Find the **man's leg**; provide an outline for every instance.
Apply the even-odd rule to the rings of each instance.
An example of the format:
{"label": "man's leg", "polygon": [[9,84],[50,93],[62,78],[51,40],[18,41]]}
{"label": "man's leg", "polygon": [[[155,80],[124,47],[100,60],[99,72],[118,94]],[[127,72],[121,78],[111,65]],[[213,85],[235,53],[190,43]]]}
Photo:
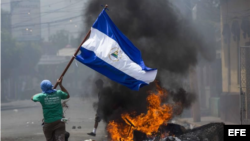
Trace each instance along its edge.
{"label": "man's leg", "polygon": [[53,129],[53,123],[44,123],[43,130],[46,140],[47,141],[53,141],[53,131],[54,127]]}
{"label": "man's leg", "polygon": [[96,117],[94,127],[96,130],[98,126],[99,121],[100,123],[100,118],[98,117]]}
{"label": "man's leg", "polygon": [[55,141],[65,141],[65,132],[66,134],[65,127],[65,123],[60,121],[59,121],[56,126],[55,128],[54,135]]}
{"label": "man's leg", "polygon": [[92,132],[86,134],[93,136],[96,136],[96,130],[98,126],[98,124],[101,120],[101,118],[97,115],[96,114],[94,127]]}
{"label": "man's leg", "polygon": [[69,132],[65,131],[65,141],[68,141],[68,139],[70,136]]}

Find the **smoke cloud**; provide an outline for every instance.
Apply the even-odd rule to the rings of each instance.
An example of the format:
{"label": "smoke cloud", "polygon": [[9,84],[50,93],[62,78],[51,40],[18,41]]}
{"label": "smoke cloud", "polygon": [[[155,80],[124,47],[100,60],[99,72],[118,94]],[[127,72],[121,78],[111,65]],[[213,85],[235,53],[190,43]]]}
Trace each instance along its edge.
{"label": "smoke cloud", "polygon": [[[190,67],[194,67],[197,63],[198,53],[206,59],[209,59],[210,55],[206,53],[207,44],[203,42],[204,40],[201,35],[196,32],[190,16],[184,17],[174,5],[168,0],[160,0],[156,2],[151,0],[133,0],[119,1],[107,0],[103,1],[95,0],[90,0],[85,11],[85,24],[88,30],[93,24],[101,10],[99,6],[107,3],[109,5],[107,13],[116,25],[134,44],[141,52],[143,60],[148,67],[157,68],[158,70],[157,80],[161,81],[161,86],[165,88],[169,91],[168,99],[167,99],[162,102],[170,102],[181,103],[181,107],[188,108],[195,99],[194,94],[188,93],[185,89],[185,79],[189,72]],[[112,81],[103,76],[97,74],[97,78],[102,78],[105,82],[105,88],[100,92],[103,97],[97,105],[101,108],[101,112],[105,122],[108,122],[115,119],[120,119],[121,113],[128,113],[135,112],[138,114],[147,112],[147,103],[146,98],[149,93],[147,92],[155,89],[155,85],[151,84],[140,89],[140,91],[132,91],[127,88]],[[83,35],[87,32],[83,32]]]}

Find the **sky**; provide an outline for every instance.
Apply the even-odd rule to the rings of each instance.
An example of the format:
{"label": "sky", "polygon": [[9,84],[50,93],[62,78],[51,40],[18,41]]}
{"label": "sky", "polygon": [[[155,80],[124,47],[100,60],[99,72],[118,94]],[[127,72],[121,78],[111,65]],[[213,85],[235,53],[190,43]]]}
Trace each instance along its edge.
{"label": "sky", "polygon": [[[45,23],[55,21],[72,17],[76,17],[71,20],[63,21],[64,22],[50,24],[50,35],[54,34],[55,33],[60,30],[66,30],[70,32],[74,37],[77,37],[80,32],[84,26],[83,25],[83,20],[81,15],[82,15],[84,8],[84,4],[88,1],[86,0],[40,0],[41,16],[41,23]],[[48,29],[48,24],[42,24],[41,27],[41,34],[45,41],[47,41],[49,32]],[[3,10],[10,11],[10,1],[12,0],[1,0],[1,5]],[[32,14],[38,15],[40,13],[29,13]],[[27,15],[23,15],[21,16],[25,16]],[[30,0],[25,0],[28,1]],[[78,17],[75,16],[80,16]]]}

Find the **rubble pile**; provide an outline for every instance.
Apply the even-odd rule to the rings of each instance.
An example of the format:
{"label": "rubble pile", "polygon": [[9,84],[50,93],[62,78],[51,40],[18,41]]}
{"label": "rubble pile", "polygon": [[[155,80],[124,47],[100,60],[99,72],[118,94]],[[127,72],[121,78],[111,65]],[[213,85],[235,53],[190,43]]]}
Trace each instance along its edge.
{"label": "rubble pile", "polygon": [[179,136],[176,136],[182,141],[224,141],[224,123],[211,123],[193,129],[188,131],[185,133]]}
{"label": "rubble pile", "polygon": [[[176,124],[170,123],[166,125],[162,125],[159,129],[159,132],[154,134],[153,136],[149,137],[145,135],[137,133],[135,133],[135,141],[224,141],[224,137],[223,139],[224,133],[224,123],[212,123],[208,124],[192,129],[185,129],[184,126],[183,126]],[[143,137],[144,137],[144,139],[140,139]]]}

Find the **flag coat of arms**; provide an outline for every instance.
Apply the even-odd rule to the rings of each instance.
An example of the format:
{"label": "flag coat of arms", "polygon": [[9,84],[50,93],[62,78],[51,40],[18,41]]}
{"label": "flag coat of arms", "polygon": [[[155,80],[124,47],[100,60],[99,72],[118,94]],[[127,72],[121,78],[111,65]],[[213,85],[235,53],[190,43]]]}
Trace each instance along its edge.
{"label": "flag coat of arms", "polygon": [[144,63],[142,59],[140,51],[135,47],[132,43],[115,25],[109,17],[104,8],[91,28],[91,33],[87,41],[83,43],[80,49],[81,53],[75,57],[80,62],[100,73],[104,75],[112,80],[117,82],[133,90],[139,90],[143,86],[147,85],[154,80],[157,74],[157,69],[148,68]]}

